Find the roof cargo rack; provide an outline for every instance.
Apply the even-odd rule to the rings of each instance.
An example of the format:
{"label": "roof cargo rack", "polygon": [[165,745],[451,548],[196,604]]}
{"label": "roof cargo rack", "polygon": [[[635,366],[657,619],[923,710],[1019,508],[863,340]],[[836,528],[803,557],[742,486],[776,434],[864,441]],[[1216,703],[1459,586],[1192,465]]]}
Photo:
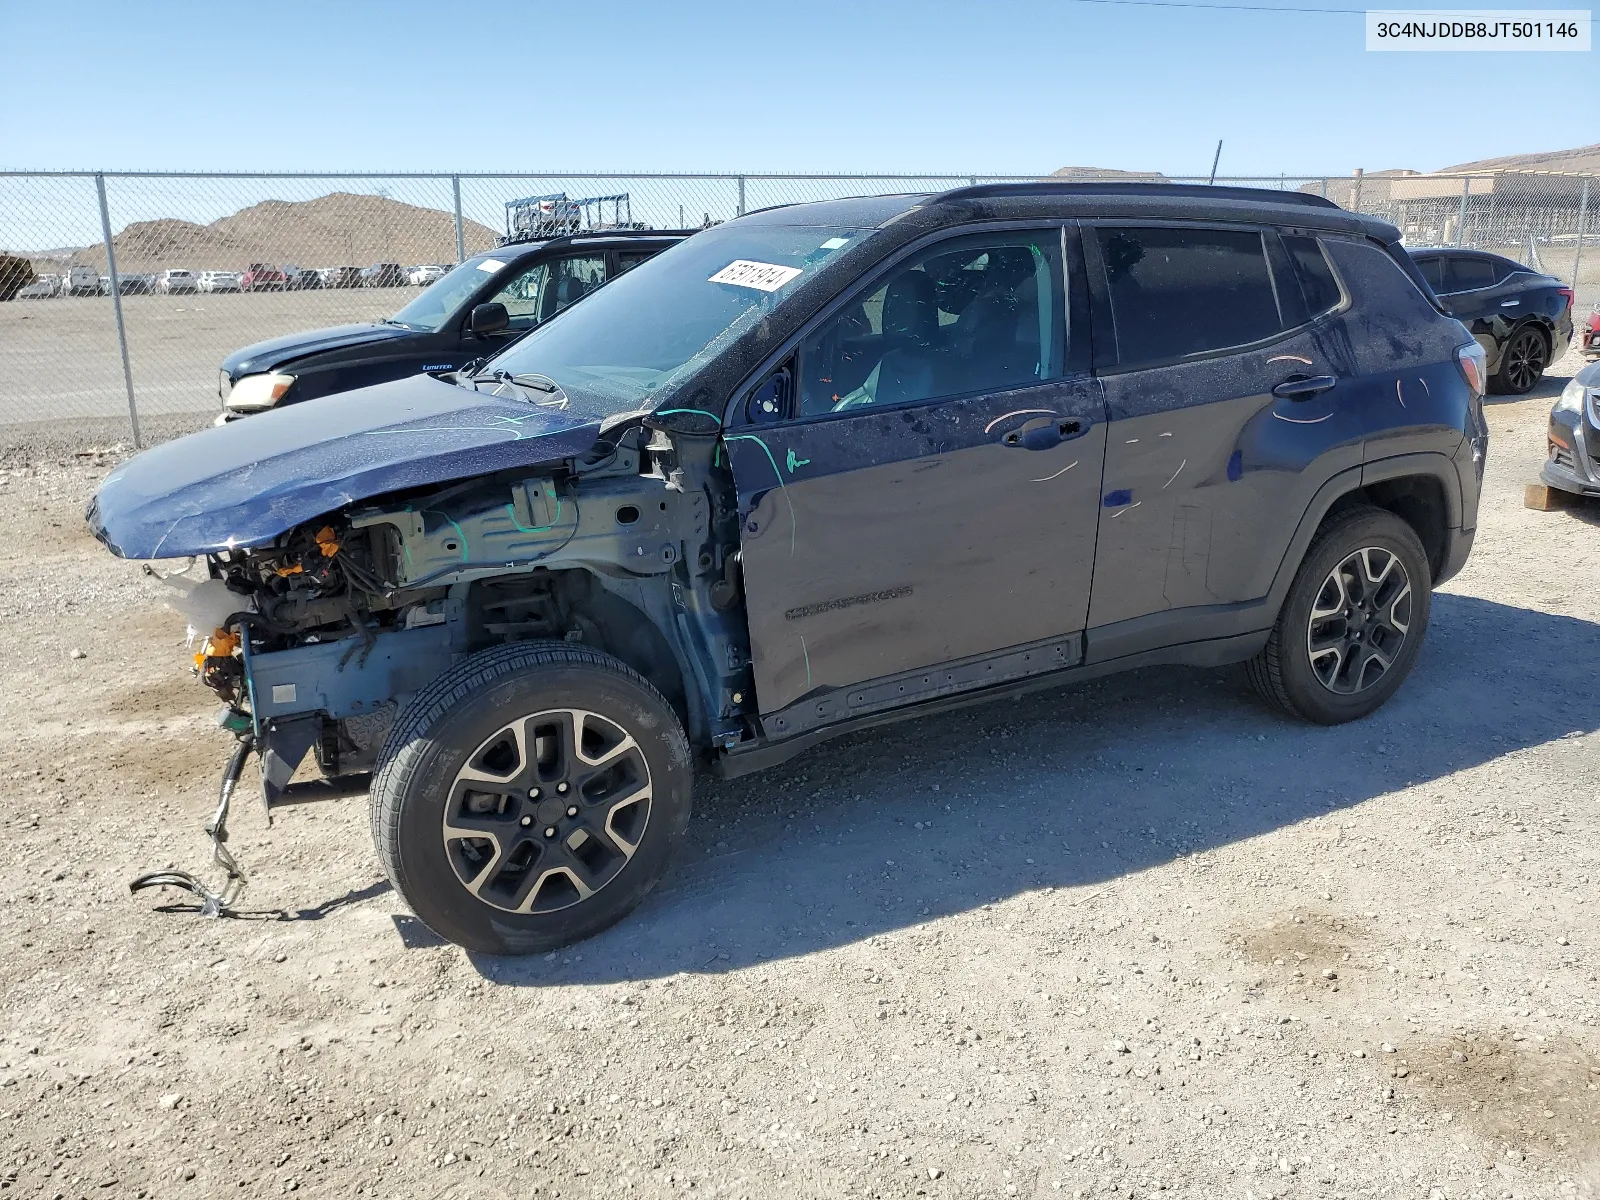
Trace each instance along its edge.
{"label": "roof cargo rack", "polygon": [[632,220],[630,194],[626,193],[572,199],[563,192],[506,201],[506,233],[499,243],[503,245],[566,236],[581,232],[607,230],[643,230],[646,224]]}
{"label": "roof cargo rack", "polygon": [[937,200],[956,200],[1058,195],[1065,196],[1144,196],[1171,197],[1177,195],[1190,195],[1200,198],[1294,205],[1336,209],[1339,205],[1321,196],[1306,192],[1232,186],[1176,183],[1097,181],[1073,181],[1044,179],[1036,182],[984,184],[959,188],[939,194]]}

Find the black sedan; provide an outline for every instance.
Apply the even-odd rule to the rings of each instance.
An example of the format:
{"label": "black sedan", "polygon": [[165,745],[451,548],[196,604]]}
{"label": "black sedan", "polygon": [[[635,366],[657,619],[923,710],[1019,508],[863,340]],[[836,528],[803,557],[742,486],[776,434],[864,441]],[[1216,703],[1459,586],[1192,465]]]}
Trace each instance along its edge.
{"label": "black sedan", "polygon": [[219,385],[224,421],[279,406],[380,383],[422,372],[444,372],[499,352],[511,341],[590,291],[689,235],[680,231],[600,231],[505,247],[468,258],[389,318],[377,324],[359,324],[312,330],[254,344],[236,351],[221,363]]}
{"label": "black sedan", "polygon": [[1573,337],[1573,290],[1554,277],[1497,254],[1466,249],[1417,249],[1411,255],[1448,312],[1464,323],[1486,351],[1490,390],[1499,394],[1524,395],[1538,384],[1547,365],[1564,354]]}

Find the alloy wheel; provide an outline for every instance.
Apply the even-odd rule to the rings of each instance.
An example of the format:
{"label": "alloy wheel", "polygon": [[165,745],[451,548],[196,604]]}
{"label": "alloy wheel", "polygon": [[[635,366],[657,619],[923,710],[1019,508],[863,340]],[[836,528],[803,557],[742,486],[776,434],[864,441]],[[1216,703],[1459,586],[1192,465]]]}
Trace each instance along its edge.
{"label": "alloy wheel", "polygon": [[1327,575],[1312,605],[1307,632],[1307,648],[1313,674],[1326,689],[1340,695],[1352,695],[1374,686],[1389,670],[1404,644],[1411,623],[1412,585],[1402,560],[1390,550],[1370,545],[1351,552]]}
{"label": "alloy wheel", "polygon": [[461,884],[479,900],[512,913],[550,913],[583,901],[613,881],[637,851],[650,816],[652,791],[649,767],[636,739],[617,723],[598,714],[578,709],[557,709],[517,718],[481,743],[458,772],[447,797],[442,830],[447,856]]}
{"label": "alloy wheel", "polygon": [[1536,385],[1545,366],[1546,352],[1544,340],[1539,334],[1531,330],[1525,330],[1514,339],[1506,352],[1505,378],[1513,392],[1519,394],[1529,391]]}

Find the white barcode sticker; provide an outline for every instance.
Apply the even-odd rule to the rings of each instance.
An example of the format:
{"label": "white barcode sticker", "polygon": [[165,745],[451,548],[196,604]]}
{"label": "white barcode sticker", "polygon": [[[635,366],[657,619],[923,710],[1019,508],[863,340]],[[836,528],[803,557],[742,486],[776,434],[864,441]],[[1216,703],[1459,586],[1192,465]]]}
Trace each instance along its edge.
{"label": "white barcode sticker", "polygon": [[506,265],[503,261],[491,258],[479,263],[476,269],[488,273],[492,273],[501,269]]}
{"label": "white barcode sticker", "polygon": [[746,287],[767,292],[774,292],[802,274],[802,270],[798,268],[749,260],[736,260],[708,278],[710,282]]}
{"label": "white barcode sticker", "polygon": [[831,250],[841,248],[847,244],[849,239],[845,237],[833,237],[821,243],[820,249]]}

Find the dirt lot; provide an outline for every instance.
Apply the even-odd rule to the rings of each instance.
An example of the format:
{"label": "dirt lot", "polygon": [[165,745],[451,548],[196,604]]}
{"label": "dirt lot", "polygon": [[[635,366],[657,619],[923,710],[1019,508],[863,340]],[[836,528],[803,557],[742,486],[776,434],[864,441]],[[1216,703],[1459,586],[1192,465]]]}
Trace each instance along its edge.
{"label": "dirt lot", "polygon": [[[217,413],[217,369],[223,358],[244,345],[297,331],[390,316],[421,292],[416,287],[242,294],[134,295],[122,297],[137,399],[147,441],[201,425]],[[61,433],[91,425],[99,445],[130,440],[126,395],[111,299],[84,297],[0,303],[0,433],[10,438],[20,433]]]}
{"label": "dirt lot", "polygon": [[0,1189],[18,1196],[658,1197],[1354,1196],[1592,1196],[1600,1182],[1600,811],[1600,509],[1531,513],[1519,501],[1542,456],[1544,419],[1558,378],[1542,398],[1498,405],[1478,546],[1468,569],[1438,596],[1426,653],[1399,697],[1371,720],[1331,730],[1290,723],[1257,706],[1236,671],[1152,671],[839,741],[766,775],[704,790],[685,858],[640,911],[612,932],[560,955],[497,961],[441,945],[407,917],[373,860],[363,797],[283,810],[270,829],[247,787],[232,844],[254,876],[240,919],[206,922],[177,894],[128,896],[134,873],[206,861],[201,829],[226,750],[156,582],[109,558],[82,532],[79,513],[105,462],[11,464],[0,483],[0,654],[4,659],[0,890]]}

